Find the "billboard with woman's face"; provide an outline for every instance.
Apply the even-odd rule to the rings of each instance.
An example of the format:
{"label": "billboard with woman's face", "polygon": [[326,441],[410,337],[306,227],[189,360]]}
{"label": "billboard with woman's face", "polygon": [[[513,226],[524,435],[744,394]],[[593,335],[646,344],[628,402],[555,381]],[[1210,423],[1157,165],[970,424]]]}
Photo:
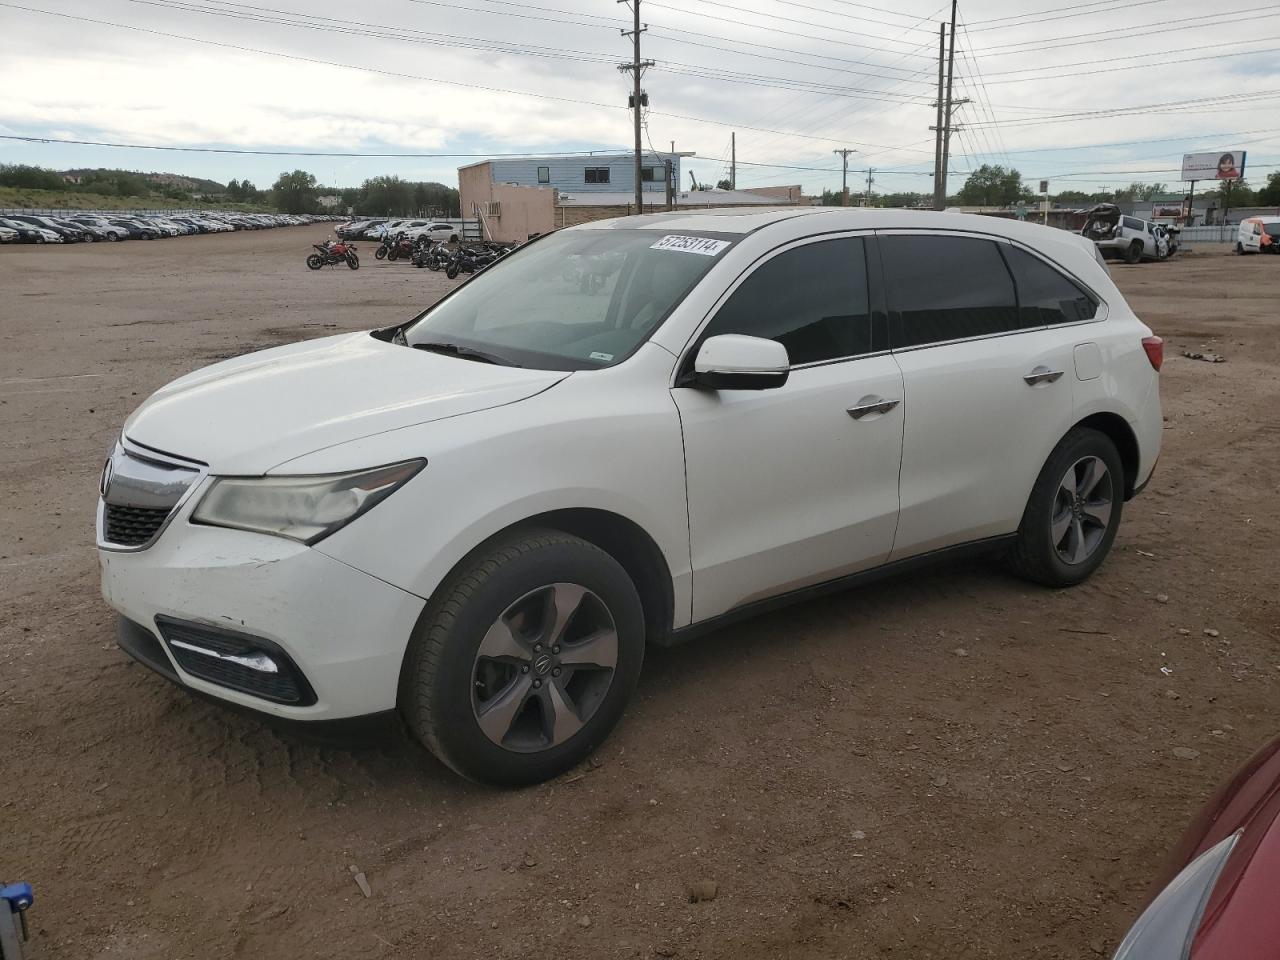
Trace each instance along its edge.
{"label": "billboard with woman's face", "polygon": [[1233,180],[1243,178],[1246,158],[1246,150],[1226,150],[1207,153],[1184,154],[1182,166],[1182,177],[1183,181],[1200,180]]}

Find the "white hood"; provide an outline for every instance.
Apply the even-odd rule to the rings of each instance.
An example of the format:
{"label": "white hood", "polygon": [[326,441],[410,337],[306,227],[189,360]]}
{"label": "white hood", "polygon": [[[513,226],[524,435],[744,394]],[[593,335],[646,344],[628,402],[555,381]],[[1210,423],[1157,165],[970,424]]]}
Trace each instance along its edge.
{"label": "white hood", "polygon": [[370,435],[512,403],[537,394],[570,375],[566,372],[533,370],[489,364],[398,346],[359,332],[279,347],[218,363],[186,375],[156,392],[125,422],[126,438],[157,450],[207,463],[214,474],[258,475],[299,456]]}

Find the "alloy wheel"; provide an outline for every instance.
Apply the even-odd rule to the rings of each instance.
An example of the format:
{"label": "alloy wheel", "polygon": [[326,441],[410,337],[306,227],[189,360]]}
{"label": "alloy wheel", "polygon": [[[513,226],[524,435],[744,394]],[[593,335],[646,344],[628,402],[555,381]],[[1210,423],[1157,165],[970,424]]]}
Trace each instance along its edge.
{"label": "alloy wheel", "polygon": [[1112,519],[1115,490],[1111,474],[1104,462],[1096,456],[1086,456],[1075,462],[1064,474],[1056,491],[1051,520],[1051,540],[1060,559],[1068,565],[1081,564],[1090,558],[1105,538]]}
{"label": "alloy wheel", "polygon": [[537,588],[510,604],[487,631],[478,648],[472,672],[472,708],[479,727],[491,741],[508,750],[529,754],[561,745],[579,731],[600,707],[613,681],[619,650],[618,632],[612,613],[598,595],[578,584],[560,582]]}

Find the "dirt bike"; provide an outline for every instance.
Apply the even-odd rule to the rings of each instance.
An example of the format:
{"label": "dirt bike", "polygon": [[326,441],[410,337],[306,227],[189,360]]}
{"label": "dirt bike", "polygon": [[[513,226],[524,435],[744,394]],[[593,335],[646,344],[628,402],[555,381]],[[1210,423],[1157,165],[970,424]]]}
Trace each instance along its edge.
{"label": "dirt bike", "polygon": [[328,241],[322,244],[312,244],[317,252],[307,256],[306,263],[311,270],[318,270],[327,265],[346,263],[350,269],[355,270],[359,268],[359,262],[355,245],[345,241],[332,242]]}

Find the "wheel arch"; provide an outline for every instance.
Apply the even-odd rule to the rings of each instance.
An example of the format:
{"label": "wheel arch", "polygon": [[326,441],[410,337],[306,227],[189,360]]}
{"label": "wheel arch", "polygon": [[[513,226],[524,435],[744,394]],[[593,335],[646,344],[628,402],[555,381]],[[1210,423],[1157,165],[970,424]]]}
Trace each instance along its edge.
{"label": "wheel arch", "polygon": [[[555,530],[578,537],[605,551],[622,566],[637,588],[645,618],[646,642],[658,644],[666,643],[672,633],[674,618],[674,583],[669,565],[661,549],[651,535],[635,521],[612,511],[595,507],[546,510],[508,524],[487,537],[463,555],[440,581],[441,586],[451,580],[457,571],[466,567],[497,544],[521,531],[533,529]],[[423,615],[433,606],[428,602]]]}
{"label": "wheel arch", "polygon": [[1104,434],[1113,442],[1120,456],[1125,473],[1124,484],[1124,494],[1126,502],[1134,496],[1137,477],[1140,467],[1140,451],[1136,435],[1128,422],[1118,414],[1110,412],[1098,412],[1083,418],[1073,428],[1090,428]]}

